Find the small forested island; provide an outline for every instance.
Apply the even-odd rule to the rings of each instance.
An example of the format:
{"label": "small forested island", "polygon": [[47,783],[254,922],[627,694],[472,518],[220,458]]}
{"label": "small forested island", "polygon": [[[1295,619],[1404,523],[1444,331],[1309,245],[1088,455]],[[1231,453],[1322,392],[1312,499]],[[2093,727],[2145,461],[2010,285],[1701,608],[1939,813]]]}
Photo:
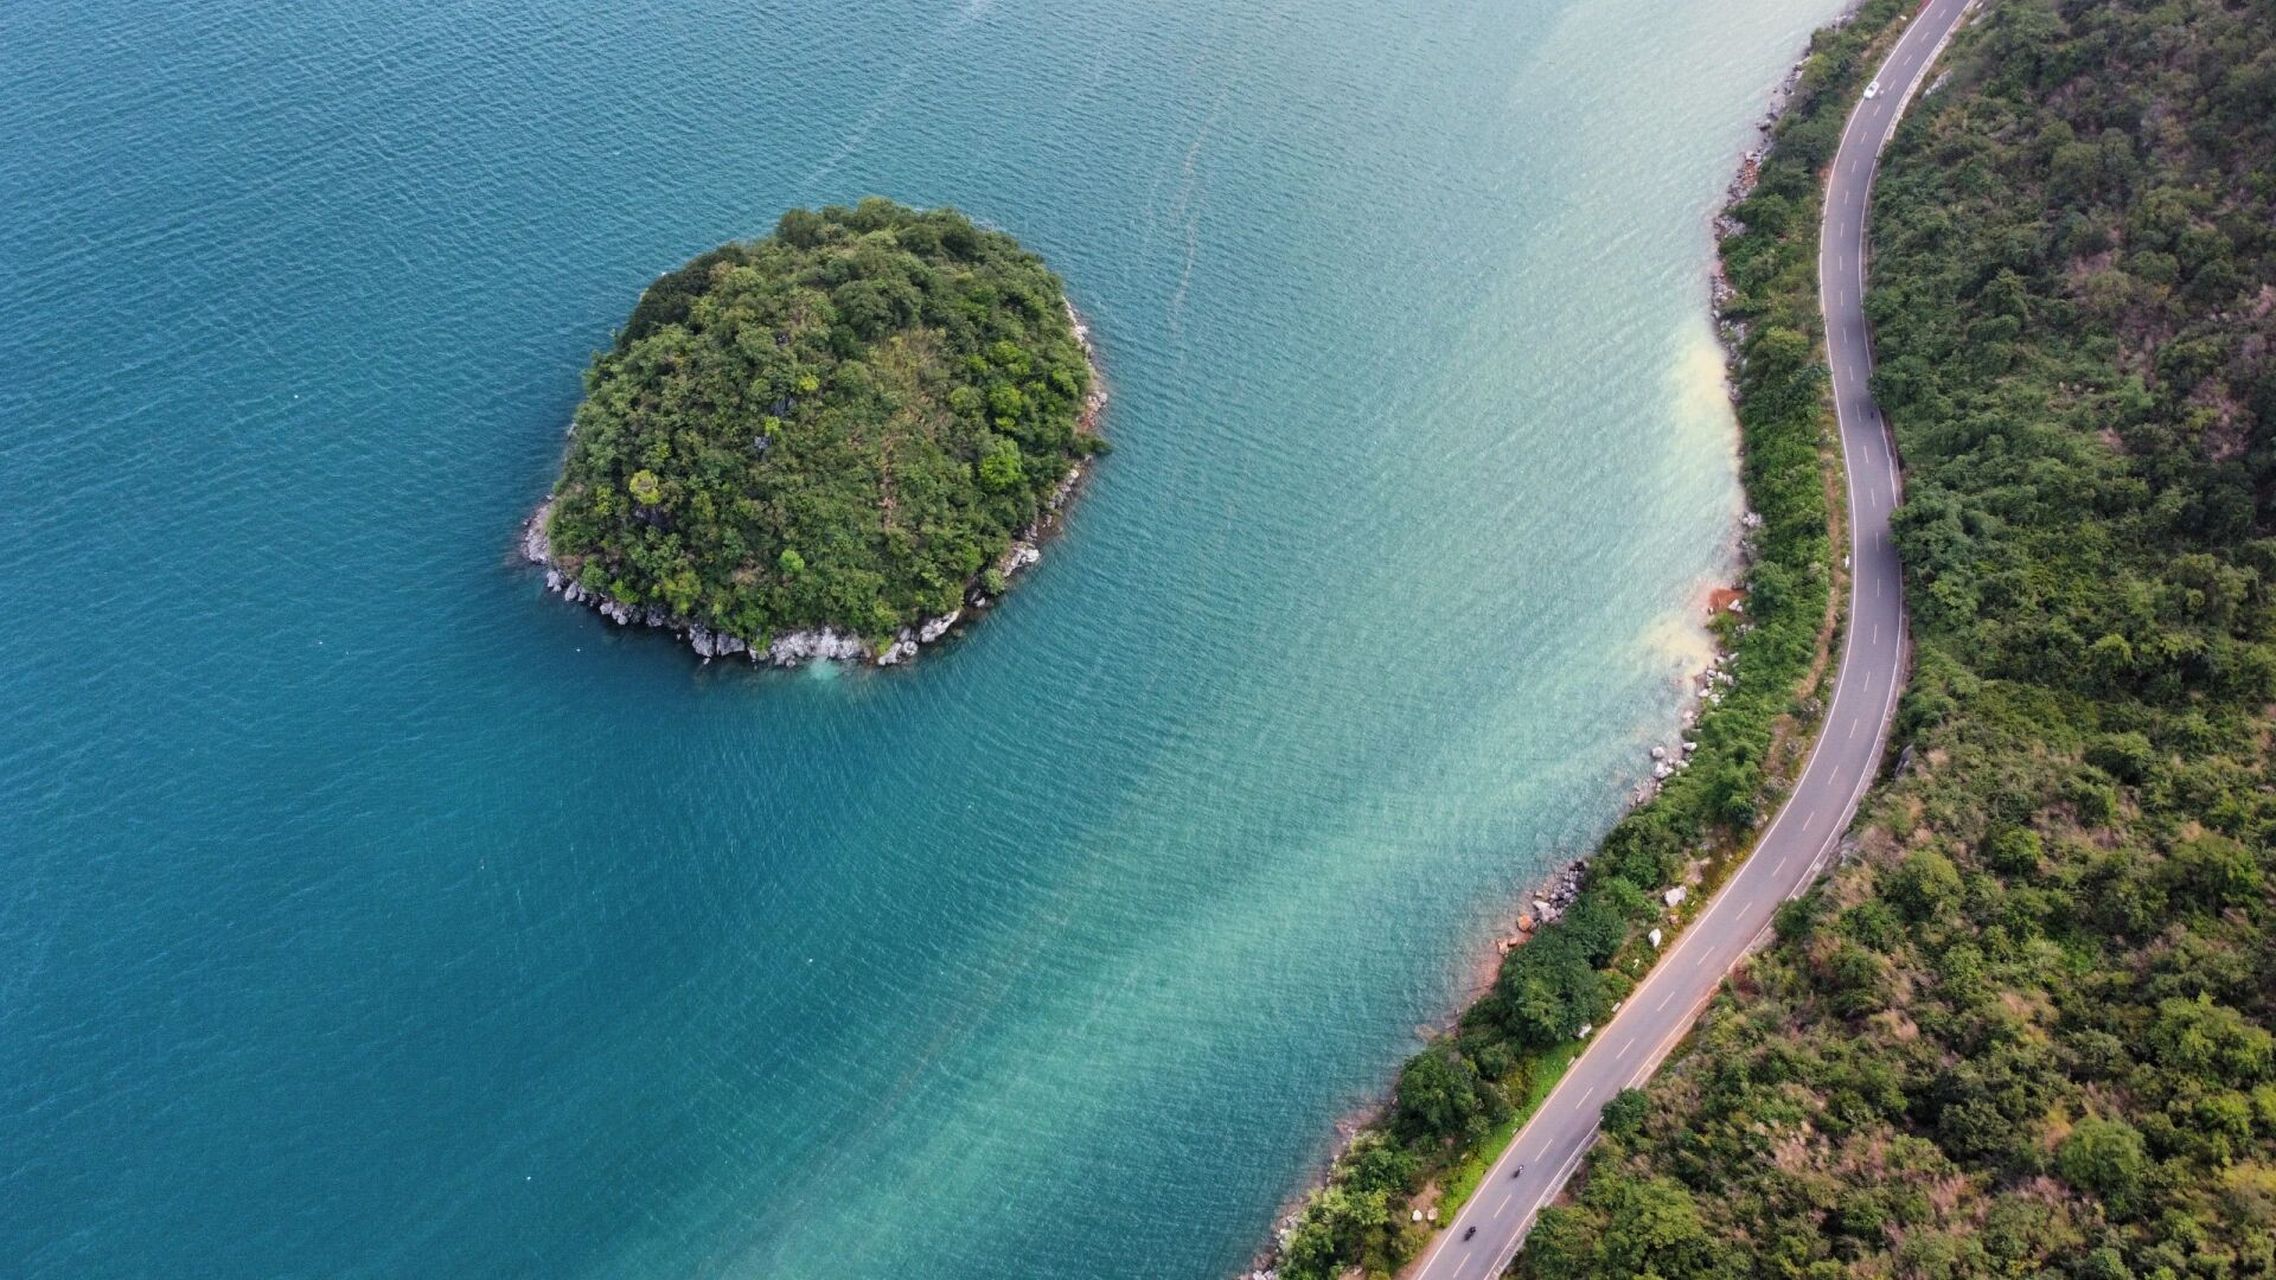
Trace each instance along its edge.
{"label": "small forested island", "polygon": [[556,489],[524,529],[524,556],[547,567],[548,586],[615,619],[678,631],[706,658],[734,654],[788,666],[815,659],[902,661],[1005,590],[1008,577],[1040,557],[1034,544],[1067,500],[1088,456],[1103,448],[1096,422],[1104,400],[1087,339],[1055,276],[1033,252],[951,209],[922,211],[872,197],[853,207],[790,210],[769,236],[708,251],[648,286],[610,348],[593,359]]}

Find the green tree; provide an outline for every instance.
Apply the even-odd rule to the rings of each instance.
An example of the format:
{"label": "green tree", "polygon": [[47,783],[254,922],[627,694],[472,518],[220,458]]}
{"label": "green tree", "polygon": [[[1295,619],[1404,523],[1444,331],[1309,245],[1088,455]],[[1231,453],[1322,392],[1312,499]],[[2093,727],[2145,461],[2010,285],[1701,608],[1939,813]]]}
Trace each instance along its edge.
{"label": "green tree", "polygon": [[999,439],[991,442],[979,463],[979,476],[982,486],[992,492],[1006,492],[1018,489],[1026,482],[1019,446],[1012,440]]}
{"label": "green tree", "polygon": [[2057,1166],[2063,1177],[2073,1185],[2101,1196],[2116,1212],[2124,1213],[2133,1203],[2151,1166],[2140,1132],[2122,1119],[2091,1117],[2078,1123],[2058,1148]]}
{"label": "green tree", "polygon": [[1692,1196],[1680,1185],[1665,1179],[1632,1180],[1620,1178],[1605,1198],[1610,1212],[1602,1240],[1600,1274],[1615,1277],[1650,1277],[1654,1280],[1680,1280],[1717,1274],[1717,1253]]}
{"label": "green tree", "polygon": [[1908,856],[1889,879],[1887,894],[1910,918],[1917,921],[1933,919],[1956,910],[1963,888],[1959,872],[1949,858],[1933,850],[1920,850]]}
{"label": "green tree", "polygon": [[1628,1137],[1640,1132],[1651,1106],[1643,1090],[1626,1087],[1606,1102],[1601,1111],[1601,1125],[1606,1133],[1619,1137]]}
{"label": "green tree", "polygon": [[1474,1140],[1507,1113],[1507,1105],[1498,1092],[1449,1041],[1438,1041],[1408,1061],[1401,1073],[1395,1095],[1393,1130],[1410,1140],[1439,1141],[1449,1139]]}

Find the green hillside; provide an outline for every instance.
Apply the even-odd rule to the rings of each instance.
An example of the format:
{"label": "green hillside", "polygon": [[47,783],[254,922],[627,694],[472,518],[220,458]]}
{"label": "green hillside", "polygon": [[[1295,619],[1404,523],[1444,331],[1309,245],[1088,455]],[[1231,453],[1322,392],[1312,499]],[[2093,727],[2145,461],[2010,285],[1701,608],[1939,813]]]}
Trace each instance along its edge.
{"label": "green hillside", "polygon": [[1876,383],[1908,465],[1908,498],[1896,521],[1916,625],[1917,667],[1895,736],[1908,765],[1869,800],[1850,862],[1781,918],[1777,941],[1725,993],[1671,1071],[1614,1107],[1575,1204],[1545,1213],[1517,1267],[1527,1277],[2239,1277],[2276,1275],[2276,797],[2269,771],[2270,702],[2276,698],[2276,511],[2276,5],[2215,0],[1993,0],[1948,56],[1949,80],[1915,105],[1888,156],[1876,197],[1871,306],[1880,358]]}

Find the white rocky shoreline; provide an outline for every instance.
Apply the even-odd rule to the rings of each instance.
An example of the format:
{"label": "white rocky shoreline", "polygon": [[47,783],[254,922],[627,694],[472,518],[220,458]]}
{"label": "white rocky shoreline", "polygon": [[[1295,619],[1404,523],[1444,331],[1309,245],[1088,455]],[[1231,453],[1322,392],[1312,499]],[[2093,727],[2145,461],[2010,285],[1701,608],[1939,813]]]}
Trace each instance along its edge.
{"label": "white rocky shoreline", "polygon": [[[568,601],[589,607],[621,626],[639,625],[666,630],[685,641],[707,663],[716,658],[744,656],[753,663],[791,669],[816,660],[894,666],[915,658],[921,647],[941,641],[968,615],[996,603],[973,580],[960,607],[900,629],[889,643],[878,647],[857,634],[827,626],[796,630],[775,636],[763,650],[739,637],[675,615],[660,605],[635,606],[582,586],[555,562],[546,532],[556,499],[550,494],[523,523],[517,550],[523,560],[546,569],[546,588]],[[1037,519],[1021,532],[991,567],[1006,582],[1042,559],[1040,543],[1059,528],[1066,506],[1087,473],[1086,463],[1077,462],[1058,483]],[[1077,421],[1077,434],[1095,434],[1109,396],[1089,327],[1070,303],[1063,304],[1091,372],[1091,387]]]}

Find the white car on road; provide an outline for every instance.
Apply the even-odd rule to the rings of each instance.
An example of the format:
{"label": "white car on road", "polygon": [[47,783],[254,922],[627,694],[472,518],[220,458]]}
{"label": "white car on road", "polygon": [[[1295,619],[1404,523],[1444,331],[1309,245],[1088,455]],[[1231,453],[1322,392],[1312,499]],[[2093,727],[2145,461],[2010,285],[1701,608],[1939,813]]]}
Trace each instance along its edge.
{"label": "white car on road", "polygon": [[1878,80],[1873,80],[1865,89],[1863,95],[1868,100],[1876,98],[1880,92],[1880,85]]}

